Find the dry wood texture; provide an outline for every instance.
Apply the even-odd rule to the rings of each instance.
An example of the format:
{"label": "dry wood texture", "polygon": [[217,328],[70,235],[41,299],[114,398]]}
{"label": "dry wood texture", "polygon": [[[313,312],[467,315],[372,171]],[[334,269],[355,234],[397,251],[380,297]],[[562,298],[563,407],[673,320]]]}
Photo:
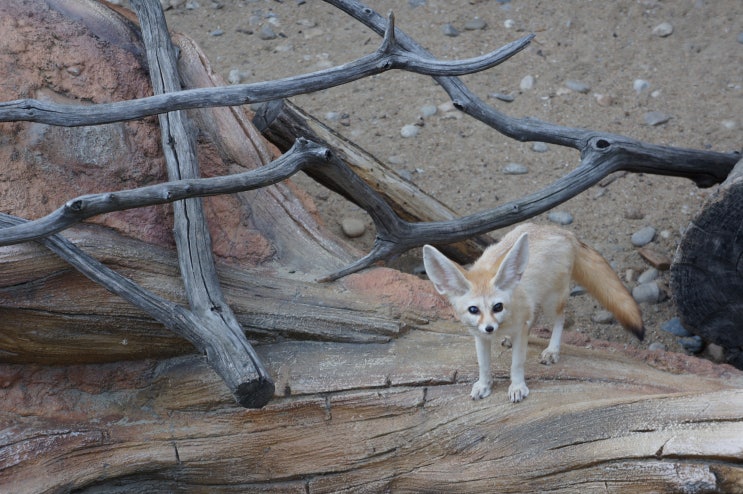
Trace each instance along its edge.
{"label": "dry wood texture", "polygon": [[616,353],[565,346],[559,364],[548,368],[537,363],[544,340],[532,340],[526,369],[531,395],[522,404],[510,404],[506,396],[510,350],[499,349],[494,361],[495,387],[492,397],[472,402],[468,391],[477,371],[472,341],[451,324],[438,322],[427,331],[413,330],[387,343],[284,342],[257,348],[276,382],[279,395],[262,411],[238,409],[225,386],[200,358],[188,356],[157,362],[58,367],[2,366],[0,397],[4,406],[0,482],[10,492],[55,492],[79,489],[83,492],[409,492],[651,492],[734,492],[743,488],[742,373],[689,358],[651,353],[644,362]]}
{"label": "dry wood texture", "polygon": [[[517,406],[506,400],[509,350],[496,349],[494,395],[474,403],[467,395],[477,369],[473,342],[450,320],[446,306],[427,281],[384,268],[374,268],[331,284],[315,284],[314,278],[349,261],[357,253],[321,228],[300,190],[285,183],[265,189],[204,201],[213,247],[220,261],[210,267],[235,318],[246,331],[275,386],[273,400],[262,410],[247,410],[236,404],[236,382],[215,373],[210,362],[164,326],[183,324],[179,336],[193,336],[193,314],[210,308],[192,299],[191,280],[184,284],[167,230],[173,215],[166,209],[111,214],[90,225],[27,244],[0,248],[0,302],[3,317],[0,362],[0,490],[10,492],[458,492],[728,492],[743,489],[743,372],[689,357],[664,353],[640,353],[587,341],[574,334],[558,365],[546,367],[536,363],[545,340],[533,338],[526,372],[532,394]],[[87,108],[72,125],[80,125],[112,109],[133,117],[172,109],[165,102],[188,101],[220,91],[164,94],[141,101],[148,75],[141,65],[146,53],[128,23],[111,30],[113,16],[87,0],[0,3],[4,28],[18,28],[31,38],[0,36],[10,67],[0,91],[23,87],[23,99],[0,106],[4,120],[25,119],[34,123],[2,123],[3,208],[19,216],[36,219],[55,207],[47,191],[70,198],[103,190],[135,189],[165,181],[155,119],[59,132],[42,121],[62,117],[51,110]],[[706,186],[724,176],[731,156],[648,146],[621,138],[523,121],[524,139],[555,131],[553,141],[583,146],[585,163],[604,162],[605,170],[624,169],[682,174]],[[259,138],[242,108],[189,111],[199,131],[194,152],[209,177],[267,165],[274,157],[270,146]],[[440,226],[417,226],[394,218],[392,208],[346,166],[317,167],[323,181],[343,188],[384,225],[393,225],[386,239],[398,249],[433,236],[444,239]],[[196,47],[181,37],[181,80],[200,87],[217,85]],[[436,74],[469,113],[481,110],[454,78],[439,76],[441,65],[425,62],[421,67]],[[79,65],[89,70],[58,70],[59,50],[96,53]],[[332,1],[378,27],[380,17],[354,2]],[[137,304],[135,308],[76,273],[47,248],[105,287]],[[470,220],[455,236],[491,223],[497,212]],[[400,64],[398,49],[387,32],[381,54]],[[649,150],[652,155],[679,159],[671,170],[662,159],[636,163]],[[111,86],[123,91],[132,103],[110,96]],[[582,184],[598,179],[584,167]],[[182,141],[189,124],[172,132]],[[31,49],[39,38],[50,51]],[[200,338],[212,327],[201,319]],[[23,221],[3,215],[0,219],[14,225]]]}

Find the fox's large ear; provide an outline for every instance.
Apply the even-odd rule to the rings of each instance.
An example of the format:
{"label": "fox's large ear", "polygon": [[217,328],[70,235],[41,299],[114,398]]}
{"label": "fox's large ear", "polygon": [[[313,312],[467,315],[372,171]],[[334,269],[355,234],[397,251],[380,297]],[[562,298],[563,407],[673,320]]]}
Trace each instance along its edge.
{"label": "fox's large ear", "polygon": [[506,255],[500,266],[498,271],[493,280],[494,285],[498,288],[505,291],[513,289],[520,280],[527,266],[529,254],[528,243],[528,233],[523,233],[516,241],[513,246]]}
{"label": "fox's large ear", "polygon": [[426,272],[438,292],[450,296],[459,296],[469,291],[471,287],[469,282],[464,276],[460,267],[436,249],[428,244],[423,247],[423,259]]}

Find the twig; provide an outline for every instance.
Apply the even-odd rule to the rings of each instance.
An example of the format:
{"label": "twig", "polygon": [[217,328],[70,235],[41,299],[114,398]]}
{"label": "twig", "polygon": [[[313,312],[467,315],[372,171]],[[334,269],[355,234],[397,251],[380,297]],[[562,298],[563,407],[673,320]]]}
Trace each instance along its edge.
{"label": "twig", "polygon": [[403,48],[392,35],[385,37],[383,43],[374,53],[337,67],[302,75],[271,81],[216,88],[206,88],[169,92],[135,100],[91,105],[69,105],[31,99],[22,99],[0,103],[0,122],[19,121],[28,121],[68,127],[99,124],[130,120],[167,112],[197,108],[241,105],[280,99],[330,88],[394,69],[400,69],[425,75],[438,75],[447,74],[462,75],[484,70],[501,63],[525,48],[534,37],[531,33],[483,56],[457,61],[441,61],[429,56],[420,56]]}
{"label": "twig", "polygon": [[171,203],[189,198],[242,192],[268,186],[282,181],[298,172],[311,166],[317,167],[330,160],[331,154],[327,148],[300,138],[292,148],[277,159],[259,168],[228,176],[178,180],[165,183],[120,191],[85,195],[72,199],[51,213],[36,220],[19,223],[15,225],[0,229],[0,246],[14,244],[38,239],[61,231],[88,218],[111,212],[153,205]]}

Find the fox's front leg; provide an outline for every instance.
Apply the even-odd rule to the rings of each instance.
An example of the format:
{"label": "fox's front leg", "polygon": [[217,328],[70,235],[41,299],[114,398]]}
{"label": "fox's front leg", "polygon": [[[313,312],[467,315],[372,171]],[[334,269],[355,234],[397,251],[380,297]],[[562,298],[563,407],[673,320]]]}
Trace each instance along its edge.
{"label": "fox's front leg", "polygon": [[511,402],[516,403],[521,401],[528,396],[529,390],[525,382],[524,367],[527,353],[528,335],[528,325],[526,330],[516,334],[513,339],[513,345],[511,371],[511,383],[508,391],[508,395]]}
{"label": "fox's front leg", "polygon": [[471,393],[471,398],[475,400],[484,398],[490,395],[491,392],[492,380],[490,372],[491,350],[491,338],[485,337],[475,336],[475,340],[478,363],[479,371],[479,377],[478,381],[474,383]]}

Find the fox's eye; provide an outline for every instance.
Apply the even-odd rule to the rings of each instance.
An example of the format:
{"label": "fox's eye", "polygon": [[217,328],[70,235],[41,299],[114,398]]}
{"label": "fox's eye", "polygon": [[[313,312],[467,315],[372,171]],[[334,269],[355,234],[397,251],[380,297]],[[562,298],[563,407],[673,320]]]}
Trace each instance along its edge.
{"label": "fox's eye", "polygon": [[479,308],[476,306],[472,306],[468,307],[468,313],[475,315],[480,313]]}
{"label": "fox's eye", "polygon": [[492,308],[492,309],[494,313],[498,313],[502,311],[503,309],[504,308],[502,303],[498,302],[499,303],[494,304]]}

